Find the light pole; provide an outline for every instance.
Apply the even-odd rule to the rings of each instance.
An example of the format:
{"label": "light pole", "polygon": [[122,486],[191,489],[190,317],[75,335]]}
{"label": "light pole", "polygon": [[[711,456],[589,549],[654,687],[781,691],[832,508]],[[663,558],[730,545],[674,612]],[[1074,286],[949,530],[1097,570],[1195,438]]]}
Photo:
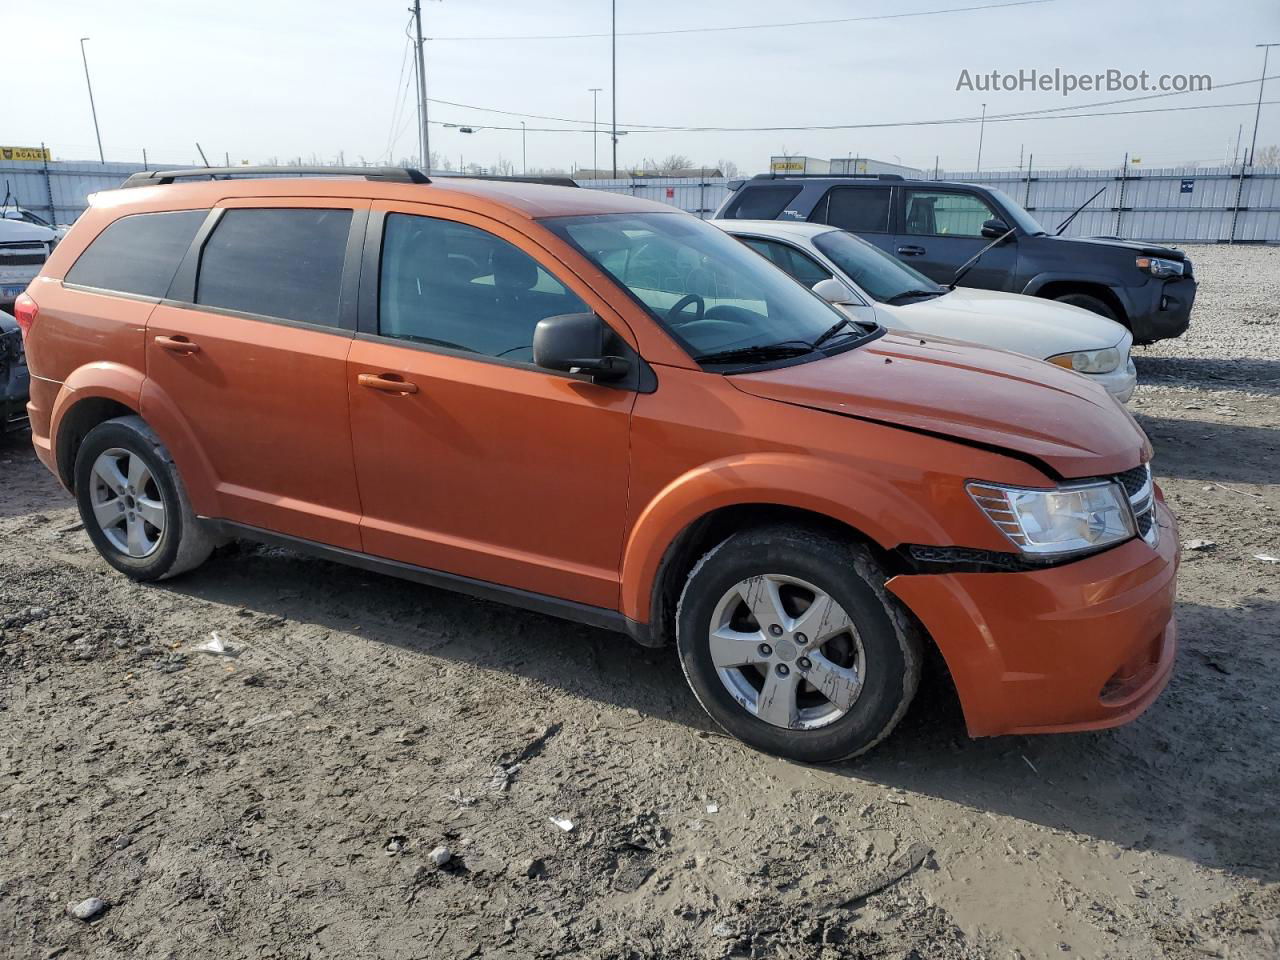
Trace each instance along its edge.
{"label": "light pole", "polygon": [[524,120],[520,121],[522,134],[522,175],[527,175],[527,161],[526,138],[526,124]]}
{"label": "light pole", "polygon": [[422,165],[429,175],[430,171],[428,108],[426,92],[424,44],[422,29],[421,4],[420,0],[414,0],[412,11],[415,19],[417,76],[418,84],[419,110],[421,125],[419,135]]}
{"label": "light pole", "polygon": [[612,75],[611,86],[612,108],[612,178],[617,179],[617,148],[618,138],[616,116],[616,91],[617,85],[616,62],[616,0],[612,0],[611,7],[611,63]]}
{"label": "light pole", "polygon": [[1253,166],[1262,99],[1270,47],[1280,46],[1280,43],[1255,44],[1254,46],[1264,48],[1264,60],[1260,82],[1258,98],[1255,116],[1255,122],[1249,158],[1249,166]]}
{"label": "light pole", "polygon": [[95,134],[100,158],[100,162],[105,162],[98,122],[87,61],[87,57],[84,45],[90,37],[81,37],[80,43],[85,72],[86,80],[95,130]]}
{"label": "light pole", "polygon": [[593,95],[593,179],[598,175],[598,160],[597,149],[598,143],[597,114],[598,94],[602,88],[588,88]]}
{"label": "light pole", "polygon": [[980,172],[981,159],[985,126],[985,116],[986,104],[982,103],[982,115],[980,123],[980,136],[978,148],[977,163],[975,172]]}

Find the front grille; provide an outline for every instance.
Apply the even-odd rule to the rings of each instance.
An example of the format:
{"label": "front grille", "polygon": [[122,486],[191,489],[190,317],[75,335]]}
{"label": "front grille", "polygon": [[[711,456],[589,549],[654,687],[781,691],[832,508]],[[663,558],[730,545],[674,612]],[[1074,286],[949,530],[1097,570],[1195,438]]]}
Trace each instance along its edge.
{"label": "front grille", "polygon": [[1114,476],[1115,481],[1122,485],[1129,500],[1139,535],[1149,544],[1154,546],[1158,539],[1158,527],[1155,521],[1155,506],[1154,489],[1149,464],[1142,465]]}
{"label": "front grille", "polygon": [[0,243],[0,267],[12,266],[35,265],[43,264],[46,260],[48,255],[48,249],[45,244],[37,242],[24,242],[22,243]]}

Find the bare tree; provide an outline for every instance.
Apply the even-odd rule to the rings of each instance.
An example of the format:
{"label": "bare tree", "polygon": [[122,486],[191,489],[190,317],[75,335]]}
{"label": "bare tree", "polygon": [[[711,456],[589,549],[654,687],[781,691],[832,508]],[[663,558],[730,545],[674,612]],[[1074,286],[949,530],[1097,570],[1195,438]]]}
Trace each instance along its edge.
{"label": "bare tree", "polygon": [[727,159],[721,159],[717,161],[716,166],[719,170],[722,176],[732,179],[738,177],[740,173],[740,168],[733,160]]}
{"label": "bare tree", "polygon": [[689,157],[679,154],[672,154],[661,160],[657,165],[658,172],[665,174],[670,174],[678,171],[687,169],[693,166],[693,162]]}
{"label": "bare tree", "polygon": [[1280,166],[1280,145],[1273,144],[1262,147],[1256,150],[1253,157],[1253,165],[1258,166],[1269,167]]}

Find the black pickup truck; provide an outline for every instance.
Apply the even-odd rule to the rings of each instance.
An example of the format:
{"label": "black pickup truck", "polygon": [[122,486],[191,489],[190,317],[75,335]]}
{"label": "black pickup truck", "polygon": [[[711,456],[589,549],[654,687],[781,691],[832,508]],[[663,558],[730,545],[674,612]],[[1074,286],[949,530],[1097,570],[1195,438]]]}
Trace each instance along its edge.
{"label": "black pickup truck", "polygon": [[994,241],[1003,237],[964,274],[962,285],[1037,296],[1073,304],[1127,325],[1139,345],[1179,336],[1187,329],[1197,286],[1190,261],[1182,251],[1164,245],[1113,238],[1069,238],[1047,232],[1025,208],[999,189],[976,184],[906,179],[896,175],[763,175],[728,184],[732,191],[716,214],[716,218],[796,220],[824,223],[850,231],[890,253],[936,281],[949,284],[957,269]]}

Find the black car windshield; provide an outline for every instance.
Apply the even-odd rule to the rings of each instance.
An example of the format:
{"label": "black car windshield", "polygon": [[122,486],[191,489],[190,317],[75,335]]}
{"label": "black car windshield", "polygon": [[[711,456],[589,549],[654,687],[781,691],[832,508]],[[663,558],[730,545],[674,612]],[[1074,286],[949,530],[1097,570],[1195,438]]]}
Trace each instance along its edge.
{"label": "black car windshield", "polygon": [[[614,279],[657,320],[674,334],[695,359],[734,351],[734,362],[761,362],[788,354],[799,357],[814,352],[810,344],[844,319],[844,315],[730,235],[698,219],[677,213],[642,213],[553,218],[540,221],[579,250]],[[848,345],[848,336],[830,342]],[[854,326],[852,333],[867,334]]]}
{"label": "black car windshield", "polygon": [[935,296],[946,293],[947,289],[873,245],[845,231],[834,230],[815,236],[813,244],[868,295],[881,302],[901,302],[909,298]]}
{"label": "black car windshield", "polygon": [[1031,214],[1011,197],[1000,189],[992,187],[987,187],[988,192],[996,198],[1010,216],[1013,222],[1010,226],[1016,225],[1023,233],[1030,235],[1046,234],[1045,230]]}

